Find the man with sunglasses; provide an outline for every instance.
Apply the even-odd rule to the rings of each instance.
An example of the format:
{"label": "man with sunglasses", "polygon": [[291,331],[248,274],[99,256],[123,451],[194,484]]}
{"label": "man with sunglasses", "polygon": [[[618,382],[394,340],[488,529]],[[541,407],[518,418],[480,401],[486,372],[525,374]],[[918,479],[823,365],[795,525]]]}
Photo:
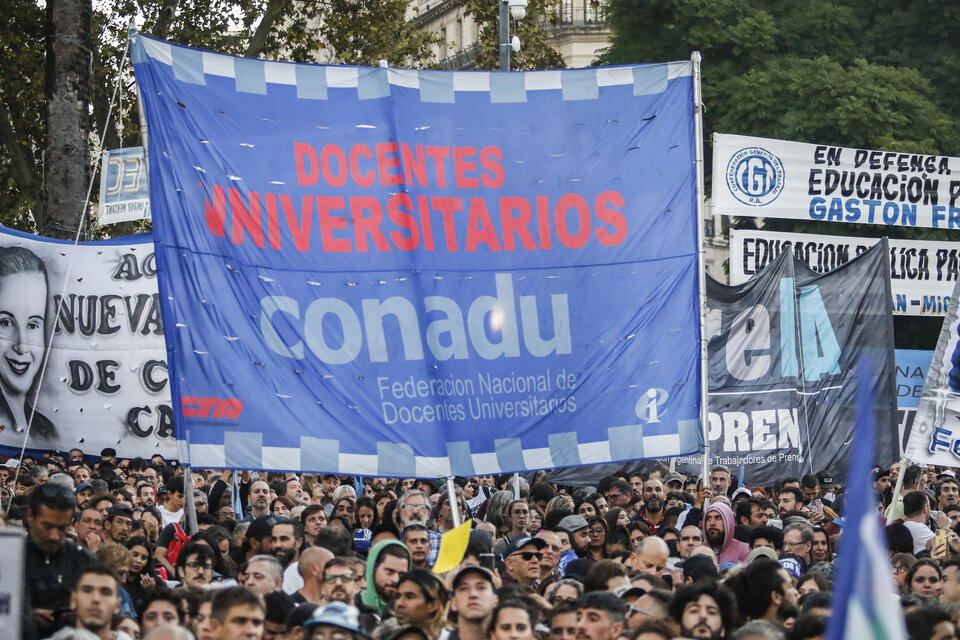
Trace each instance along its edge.
{"label": "man with sunglasses", "polygon": [[90,552],[67,539],[67,532],[72,523],[76,502],[73,491],[61,485],[47,483],[36,488],[31,495],[25,519],[28,531],[24,575],[29,577],[25,582],[24,594],[33,617],[25,620],[24,638],[47,637],[59,629],[73,622],[73,616],[69,613],[71,594],[83,569],[96,563],[96,558]]}
{"label": "man with sunglasses", "polygon": [[533,588],[540,577],[540,563],[542,559],[542,551],[547,544],[542,538],[532,538],[528,535],[522,534],[512,539],[504,553],[505,574],[503,578],[505,583],[514,583]]}

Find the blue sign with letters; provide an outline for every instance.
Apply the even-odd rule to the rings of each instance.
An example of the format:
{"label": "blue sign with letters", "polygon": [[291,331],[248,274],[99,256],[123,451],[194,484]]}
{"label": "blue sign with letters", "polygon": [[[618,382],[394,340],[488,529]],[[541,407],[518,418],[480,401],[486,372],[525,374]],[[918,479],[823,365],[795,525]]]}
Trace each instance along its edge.
{"label": "blue sign with letters", "polygon": [[372,475],[434,477],[496,473],[675,455],[702,450],[693,73],[691,62],[565,71],[506,73],[425,71],[289,64],[220,55],[134,35],[132,52],[148,126],[155,241],[177,432],[183,458],[200,467],[288,469]]}

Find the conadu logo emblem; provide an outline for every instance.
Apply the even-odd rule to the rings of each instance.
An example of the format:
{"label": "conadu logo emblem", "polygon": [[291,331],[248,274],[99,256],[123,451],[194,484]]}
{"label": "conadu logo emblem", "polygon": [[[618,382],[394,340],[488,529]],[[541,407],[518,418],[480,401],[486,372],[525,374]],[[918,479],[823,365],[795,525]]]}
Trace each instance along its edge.
{"label": "conadu logo emblem", "polygon": [[731,157],[726,169],[726,182],[729,190],[738,201],[751,206],[764,206],[776,200],[783,188],[785,172],[780,159],[765,149],[758,147],[749,147],[740,150]]}

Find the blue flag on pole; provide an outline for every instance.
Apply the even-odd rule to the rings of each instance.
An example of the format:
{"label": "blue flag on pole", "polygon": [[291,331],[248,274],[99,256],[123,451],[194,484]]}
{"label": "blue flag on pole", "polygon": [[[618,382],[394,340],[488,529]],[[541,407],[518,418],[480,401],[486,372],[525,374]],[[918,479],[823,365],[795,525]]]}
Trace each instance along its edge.
{"label": "blue flag on pole", "polygon": [[166,331],[170,385],[181,458],[198,467],[281,469],[398,477],[468,476],[687,454],[701,451],[696,154],[692,62],[540,72],[493,73],[321,66],[230,57],[134,35],[132,56],[149,132],[148,156],[160,296]]}
{"label": "blue flag on pole", "polygon": [[896,595],[886,541],[879,519],[871,474],[874,455],[874,401],[870,391],[871,367],[868,359],[862,359],[858,368],[858,393],[854,444],[860,454],[853,456],[848,470],[845,515],[840,554],[837,563],[832,605],[832,615],[828,624],[827,640],[856,640],[867,639],[900,640],[907,637],[899,601]]}

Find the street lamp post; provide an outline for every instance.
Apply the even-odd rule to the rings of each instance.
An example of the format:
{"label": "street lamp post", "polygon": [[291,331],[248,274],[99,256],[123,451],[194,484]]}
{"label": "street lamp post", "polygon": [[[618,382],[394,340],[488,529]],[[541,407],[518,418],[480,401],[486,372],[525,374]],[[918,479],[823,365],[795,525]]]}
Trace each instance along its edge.
{"label": "street lamp post", "polygon": [[500,71],[510,71],[510,55],[511,49],[517,53],[520,49],[520,39],[515,34],[511,40],[509,25],[511,16],[518,21],[525,17],[528,0],[499,0],[499,49]]}

